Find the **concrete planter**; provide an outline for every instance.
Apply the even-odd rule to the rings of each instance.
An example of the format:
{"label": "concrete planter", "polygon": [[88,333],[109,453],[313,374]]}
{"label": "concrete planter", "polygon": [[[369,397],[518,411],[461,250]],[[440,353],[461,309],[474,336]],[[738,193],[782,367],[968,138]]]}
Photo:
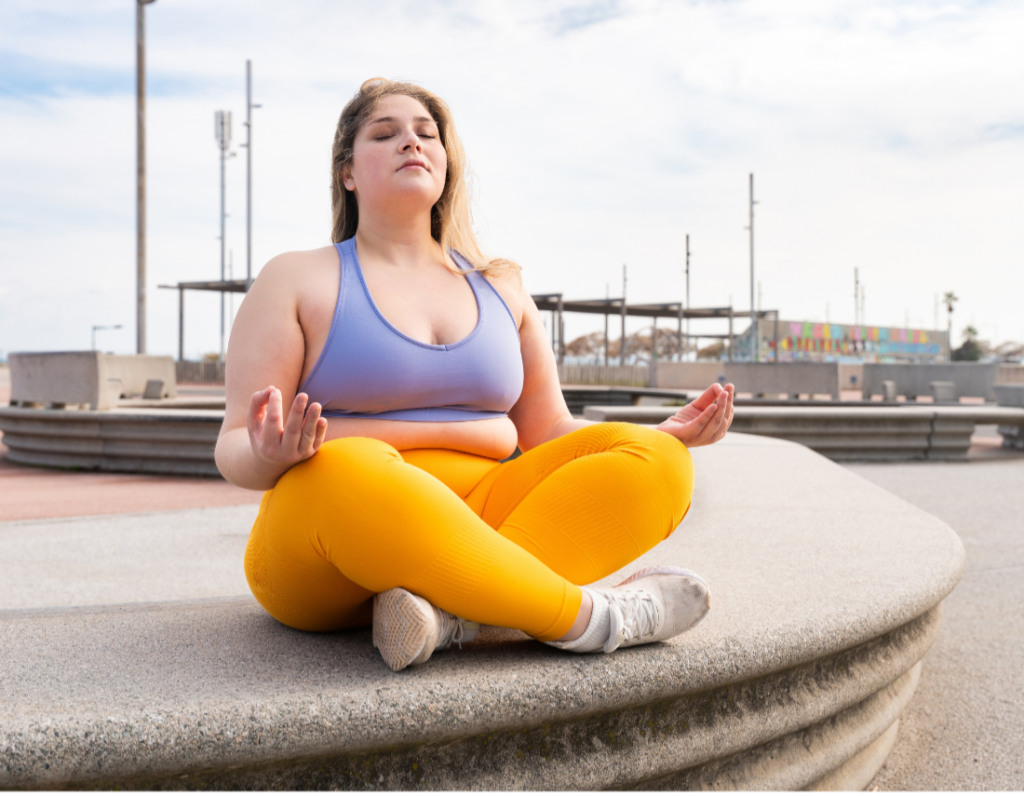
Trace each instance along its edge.
{"label": "concrete planter", "polygon": [[864,787],[882,764],[897,734],[899,716],[928,667],[920,663],[940,628],[942,599],[955,587],[965,562],[961,542],[945,524],[801,446],[761,437],[730,435],[722,444],[693,450],[699,489],[687,520],[673,536],[606,582],[613,583],[640,567],[669,562],[689,566],[707,577],[713,592],[712,612],[698,628],[666,643],[601,655],[573,656],[539,644],[514,631],[486,629],[475,643],[435,655],[426,665],[393,674],[371,647],[368,630],[323,635],[293,631],[270,619],[249,597],[129,606],[0,612],[0,646],[6,657],[0,690],[0,788],[511,789],[740,788],[749,790]]}
{"label": "concrete planter", "polygon": [[121,409],[106,411],[47,410],[7,408],[0,410],[0,430],[8,450],[5,458],[16,463],[56,468],[168,474],[219,476],[214,460],[214,450],[224,414],[222,410]]}

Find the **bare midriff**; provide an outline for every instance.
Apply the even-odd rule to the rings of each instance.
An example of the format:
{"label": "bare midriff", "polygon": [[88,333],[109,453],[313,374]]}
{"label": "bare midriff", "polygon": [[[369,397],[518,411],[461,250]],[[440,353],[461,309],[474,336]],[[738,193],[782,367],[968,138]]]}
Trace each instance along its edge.
{"label": "bare midriff", "polygon": [[416,422],[380,419],[354,418],[328,418],[327,440],[349,437],[367,437],[381,440],[390,444],[399,451],[428,448],[455,450],[500,460],[509,457],[516,449],[518,438],[517,430],[508,416],[487,419],[453,422]]}

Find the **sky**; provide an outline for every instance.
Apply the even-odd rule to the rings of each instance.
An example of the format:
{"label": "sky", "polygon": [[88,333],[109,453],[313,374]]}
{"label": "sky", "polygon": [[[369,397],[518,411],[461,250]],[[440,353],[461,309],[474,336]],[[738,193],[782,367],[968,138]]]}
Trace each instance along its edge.
{"label": "sky", "polygon": [[[473,170],[474,224],[485,252],[519,261],[528,290],[581,299],[620,295],[625,264],[630,303],[684,300],[684,240],[691,236],[691,306],[751,307],[747,181],[755,174],[755,276],[762,309],[778,309],[783,318],[853,323],[855,267],[865,288],[865,321],[873,325],[946,327],[935,300],[949,290],[957,294],[954,335],[970,322],[990,341],[1024,340],[1024,54],[1024,4],[1010,0],[943,2],[923,0],[466,1],[160,0],[147,7],[148,353],[177,354],[178,294],[157,285],[219,278],[219,155],[212,128],[216,109],[234,112],[234,153],[227,165],[227,246],[236,278],[245,270],[245,60],[253,60],[255,103],[253,131],[253,271],[279,252],[324,246],[330,235],[329,151],[340,109],[365,79],[378,76],[416,81],[446,99],[452,109]],[[135,348],[135,17],[131,0],[5,0],[0,6],[0,351],[86,349],[93,325],[122,325],[97,332],[98,348],[128,354]],[[219,350],[219,298],[193,292],[186,297],[186,358]],[[600,328],[599,316],[567,316],[567,339]],[[710,322],[694,323],[693,333],[723,331]]]}

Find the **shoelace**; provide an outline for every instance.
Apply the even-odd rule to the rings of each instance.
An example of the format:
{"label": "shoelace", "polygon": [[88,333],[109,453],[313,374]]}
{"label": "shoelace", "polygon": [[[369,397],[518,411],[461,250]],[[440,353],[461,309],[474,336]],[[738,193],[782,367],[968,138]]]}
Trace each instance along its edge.
{"label": "shoelace", "polygon": [[479,628],[478,624],[455,616],[438,608],[437,612],[441,626],[438,642],[436,649],[447,649],[455,642],[461,651],[461,641],[465,640],[469,641],[475,638],[476,632]]}
{"label": "shoelace", "polygon": [[623,644],[654,635],[657,629],[657,610],[653,595],[645,591],[635,590],[616,591],[610,590],[604,593],[608,597],[611,616],[611,633],[604,647],[606,653],[612,652]]}

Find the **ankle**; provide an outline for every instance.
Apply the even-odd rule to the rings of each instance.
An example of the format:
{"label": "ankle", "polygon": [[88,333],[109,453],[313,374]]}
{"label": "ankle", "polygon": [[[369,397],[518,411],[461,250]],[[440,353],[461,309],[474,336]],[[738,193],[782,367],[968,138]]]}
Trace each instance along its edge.
{"label": "ankle", "polygon": [[610,608],[607,600],[599,590],[593,591],[583,588],[584,593],[587,597],[590,608],[590,616],[585,630],[574,639],[569,638],[572,633],[566,634],[564,640],[552,641],[547,643],[562,649],[585,653],[598,651],[603,647],[607,640],[610,630]]}
{"label": "ankle", "polygon": [[580,608],[576,620],[568,632],[556,641],[563,642],[569,642],[574,641],[580,638],[586,630],[590,623],[593,610],[593,600],[587,589],[581,589],[582,593],[582,598]]}

